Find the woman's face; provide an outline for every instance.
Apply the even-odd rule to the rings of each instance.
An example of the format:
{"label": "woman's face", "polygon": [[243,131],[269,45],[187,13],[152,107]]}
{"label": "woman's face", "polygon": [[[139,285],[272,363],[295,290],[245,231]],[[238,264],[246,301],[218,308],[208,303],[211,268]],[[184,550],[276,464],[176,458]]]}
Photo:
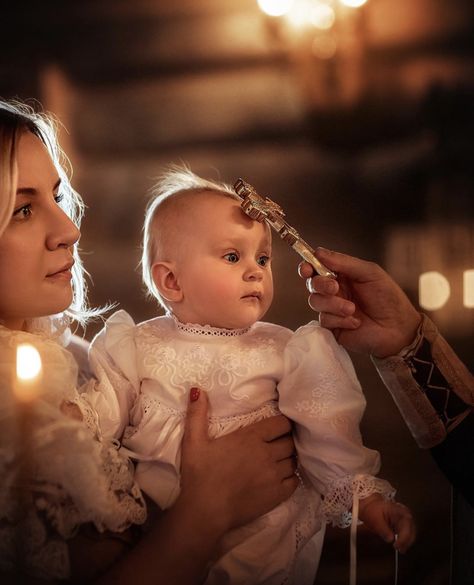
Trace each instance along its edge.
{"label": "woman's face", "polygon": [[59,313],[69,307],[72,301],[71,272],[73,261],[71,248],[79,238],[80,232],[59,206],[60,196],[59,177],[47,150],[39,138],[25,130],[19,139],[17,155],[18,178],[15,207],[12,219],[0,239],[0,320],[6,326],[13,329],[22,329],[26,319]]}

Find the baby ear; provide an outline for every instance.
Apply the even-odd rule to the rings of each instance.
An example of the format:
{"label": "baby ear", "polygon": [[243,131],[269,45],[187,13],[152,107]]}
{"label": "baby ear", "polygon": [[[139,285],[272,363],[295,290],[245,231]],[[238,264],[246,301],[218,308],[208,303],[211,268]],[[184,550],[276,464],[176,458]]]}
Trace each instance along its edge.
{"label": "baby ear", "polygon": [[176,275],[173,264],[170,262],[158,262],[152,265],[152,275],[154,283],[160,294],[165,300],[172,302],[180,302],[184,296]]}

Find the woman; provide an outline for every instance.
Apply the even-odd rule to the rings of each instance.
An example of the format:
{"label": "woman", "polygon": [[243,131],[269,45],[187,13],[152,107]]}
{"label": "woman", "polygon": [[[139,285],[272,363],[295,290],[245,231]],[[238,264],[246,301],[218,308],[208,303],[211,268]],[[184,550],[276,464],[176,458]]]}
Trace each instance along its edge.
{"label": "woman", "polygon": [[[149,514],[148,529],[139,529],[146,517],[146,507],[127,460],[100,436],[95,413],[77,391],[77,364],[64,346],[70,338],[68,326],[73,319],[83,322],[95,312],[86,307],[83,274],[76,247],[83,203],[69,184],[51,120],[23,105],[0,102],[0,346],[0,439],[0,572],[11,577],[23,574],[34,579],[127,583],[137,579],[140,583],[200,583],[220,537],[230,529],[254,519],[287,498],[296,487],[289,422],[280,416],[212,441],[207,437],[207,400],[204,392],[192,392],[183,442],[182,491],[175,505],[164,514]],[[25,341],[35,346],[42,356],[43,372],[34,402],[22,411],[13,390],[16,347]],[[28,422],[19,434],[19,423],[27,414]],[[245,456],[251,448],[252,460]]]}

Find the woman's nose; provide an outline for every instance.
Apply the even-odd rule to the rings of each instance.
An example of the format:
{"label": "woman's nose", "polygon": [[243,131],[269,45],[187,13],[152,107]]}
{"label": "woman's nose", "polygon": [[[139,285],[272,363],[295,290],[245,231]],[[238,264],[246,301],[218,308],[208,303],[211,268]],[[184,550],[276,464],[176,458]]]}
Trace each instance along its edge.
{"label": "woman's nose", "polygon": [[52,211],[50,221],[49,228],[46,240],[46,245],[49,250],[54,250],[60,247],[68,248],[73,246],[79,239],[81,234],[79,230],[66,213],[57,205]]}

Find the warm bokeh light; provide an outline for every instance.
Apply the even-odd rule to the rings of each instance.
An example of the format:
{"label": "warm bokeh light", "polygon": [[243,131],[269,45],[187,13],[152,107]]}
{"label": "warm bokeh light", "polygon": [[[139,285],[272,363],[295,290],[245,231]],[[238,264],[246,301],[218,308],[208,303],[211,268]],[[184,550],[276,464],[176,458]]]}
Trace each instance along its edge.
{"label": "warm bokeh light", "polygon": [[267,14],[271,16],[281,16],[289,12],[293,4],[293,0],[258,0],[258,4],[261,10]]}
{"label": "warm bokeh light", "polygon": [[366,0],[340,0],[342,4],[348,7],[356,8],[361,6],[365,4],[368,1]]}
{"label": "warm bokeh light", "polygon": [[469,308],[474,308],[474,269],[470,269],[463,272],[463,303],[464,307]]}
{"label": "warm bokeh light", "polygon": [[35,398],[38,393],[38,388],[37,383],[41,374],[42,366],[40,355],[36,348],[29,344],[21,344],[17,347],[16,358],[16,366],[17,382],[15,386],[15,392],[19,400],[26,401],[30,401]]}
{"label": "warm bokeh light", "polygon": [[336,39],[332,36],[326,36],[323,38],[319,38],[315,39],[312,45],[312,52],[315,57],[322,59],[329,59],[333,57],[336,53],[337,49],[337,44]]}
{"label": "warm bokeh light", "polygon": [[[336,12],[332,2],[325,0],[257,0],[260,8],[266,14],[274,17],[285,16],[290,25],[296,28],[302,28],[313,27],[326,30],[332,27],[336,20]],[[368,0],[340,0],[341,3],[348,7],[355,8],[362,6]]]}
{"label": "warm bokeh light", "polygon": [[320,29],[327,29],[331,28],[335,21],[335,14],[334,9],[330,6],[326,4],[322,3],[318,3],[312,8],[310,16],[311,23],[315,26]]}
{"label": "warm bokeh light", "polygon": [[288,20],[293,27],[299,28],[311,25],[311,14],[314,7],[310,0],[296,0],[292,5],[286,16]]}
{"label": "warm bokeh light", "polygon": [[451,291],[448,280],[440,273],[436,271],[430,271],[421,274],[419,278],[419,303],[422,308],[429,310],[437,310],[443,307],[449,299]]}

